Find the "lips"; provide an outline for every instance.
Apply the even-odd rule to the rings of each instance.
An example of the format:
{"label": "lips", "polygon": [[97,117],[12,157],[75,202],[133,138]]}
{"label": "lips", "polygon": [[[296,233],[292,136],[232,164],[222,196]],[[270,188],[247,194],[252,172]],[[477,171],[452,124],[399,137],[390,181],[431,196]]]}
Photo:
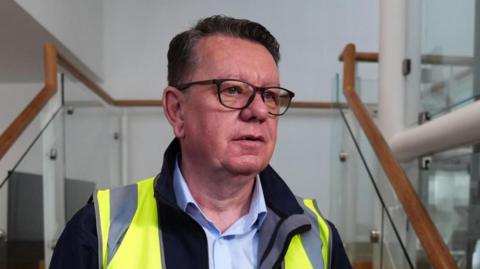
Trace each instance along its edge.
{"label": "lips", "polygon": [[232,140],[236,141],[240,141],[255,142],[265,142],[265,138],[263,136],[259,135],[248,134],[244,134],[242,135],[237,136]]}

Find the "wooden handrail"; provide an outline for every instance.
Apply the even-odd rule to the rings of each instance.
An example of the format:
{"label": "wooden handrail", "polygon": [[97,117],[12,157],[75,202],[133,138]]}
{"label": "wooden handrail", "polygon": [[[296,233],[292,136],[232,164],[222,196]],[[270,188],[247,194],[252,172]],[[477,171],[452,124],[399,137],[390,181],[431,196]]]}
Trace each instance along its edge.
{"label": "wooden handrail", "polygon": [[[379,58],[379,54],[375,52],[360,52],[355,54],[355,60],[358,62],[378,62]],[[339,61],[344,61],[344,57],[343,53],[338,56]]]}
{"label": "wooden handrail", "polygon": [[44,69],[45,83],[42,89],[31,101],[24,109],[7,128],[0,137],[0,161],[9,150],[9,149],[47,103],[57,90],[57,69],[56,60],[57,54],[55,46],[52,44],[46,44],[44,47]]}
{"label": "wooden handrail", "polygon": [[[474,62],[474,57],[455,56],[441,55],[429,54],[425,54],[421,56],[421,64],[444,65],[467,66],[472,66]],[[379,62],[379,54],[375,52],[356,52],[355,55],[356,62]],[[343,54],[340,54],[338,58],[340,62],[344,60]]]}
{"label": "wooden handrail", "polygon": [[333,109],[344,108],[348,108],[348,105],[345,103],[341,103],[321,102],[310,102],[298,101],[296,102],[292,102],[290,106],[291,108],[308,109]]}
{"label": "wooden handrail", "polygon": [[474,57],[454,56],[441,55],[429,54],[425,54],[421,56],[421,60],[422,64],[443,65],[465,66],[473,66],[474,61]]}
{"label": "wooden handrail", "polygon": [[372,146],[402,205],[425,251],[430,262],[434,268],[457,268],[456,264],[436,227],[433,223],[411,183],[394,156],[386,141],[370,116],[365,106],[355,92],[355,75],[356,55],[355,46],[352,44],[348,44],[343,51],[344,67],[344,94],[350,107],[361,126]]}
{"label": "wooden handrail", "polygon": [[149,107],[153,106],[156,107],[161,106],[163,105],[163,101],[161,99],[153,100],[155,99],[147,100],[139,100],[131,99],[133,100],[124,99],[122,100],[116,100],[115,102],[115,106],[128,107]]}

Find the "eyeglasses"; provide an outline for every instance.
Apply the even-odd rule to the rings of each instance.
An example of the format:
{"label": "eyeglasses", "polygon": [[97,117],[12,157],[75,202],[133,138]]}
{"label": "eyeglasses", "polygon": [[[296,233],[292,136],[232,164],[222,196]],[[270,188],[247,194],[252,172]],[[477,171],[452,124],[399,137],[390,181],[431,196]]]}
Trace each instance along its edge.
{"label": "eyeglasses", "polygon": [[295,94],[291,91],[284,88],[274,86],[270,87],[257,87],[249,83],[240,80],[232,79],[214,79],[210,80],[198,81],[178,85],[176,88],[182,91],[194,85],[204,85],[215,84],[217,88],[217,93],[220,103],[227,108],[236,109],[243,109],[249,106],[254,99],[257,92],[259,92],[268,109],[268,113],[272,115],[279,116],[283,115],[289,108],[291,101]]}

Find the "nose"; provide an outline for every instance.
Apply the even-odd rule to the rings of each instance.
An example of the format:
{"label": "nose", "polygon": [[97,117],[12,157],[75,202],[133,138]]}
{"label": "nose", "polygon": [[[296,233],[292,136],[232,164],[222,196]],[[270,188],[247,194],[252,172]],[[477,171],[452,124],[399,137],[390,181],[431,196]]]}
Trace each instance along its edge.
{"label": "nose", "polygon": [[269,115],[267,106],[264,102],[262,98],[261,93],[257,92],[254,96],[253,99],[249,105],[245,108],[241,110],[240,115],[241,118],[246,121],[263,121],[267,119]]}

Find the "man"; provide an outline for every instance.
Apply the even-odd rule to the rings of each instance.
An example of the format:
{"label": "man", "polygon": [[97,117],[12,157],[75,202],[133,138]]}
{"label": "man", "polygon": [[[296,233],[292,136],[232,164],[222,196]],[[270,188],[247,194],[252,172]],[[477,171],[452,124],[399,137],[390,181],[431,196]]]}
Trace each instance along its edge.
{"label": "man", "polygon": [[193,28],[178,35],[171,41],[168,56],[168,87],[164,90],[163,109],[176,137],[165,152],[163,167],[159,175],[130,186],[97,192],[90,203],[69,222],[57,245],[52,262],[52,268],[273,268],[351,268],[340,239],[333,225],[323,219],[313,201],[296,198],[281,179],[269,165],[276,143],[278,119],[287,111],[294,93],[279,86],[279,46],[275,38],[259,23],[220,16],[213,16],[200,21]]}

